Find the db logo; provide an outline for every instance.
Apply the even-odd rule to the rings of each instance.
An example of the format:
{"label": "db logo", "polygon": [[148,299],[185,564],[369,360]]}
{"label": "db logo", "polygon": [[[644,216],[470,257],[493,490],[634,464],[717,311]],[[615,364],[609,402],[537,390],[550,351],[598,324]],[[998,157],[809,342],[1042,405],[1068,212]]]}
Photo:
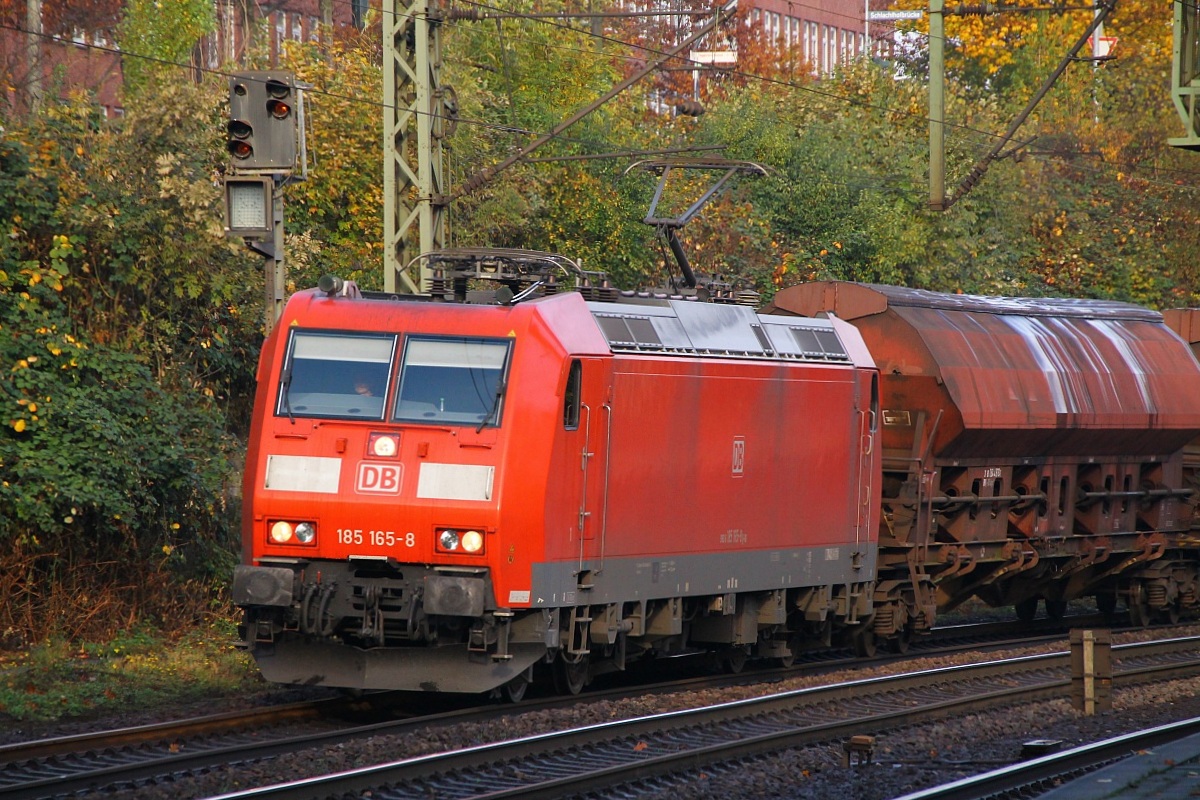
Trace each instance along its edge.
{"label": "db logo", "polygon": [[401,465],[393,464],[374,464],[365,462],[359,464],[355,490],[360,493],[377,493],[398,494],[400,490],[402,471]]}

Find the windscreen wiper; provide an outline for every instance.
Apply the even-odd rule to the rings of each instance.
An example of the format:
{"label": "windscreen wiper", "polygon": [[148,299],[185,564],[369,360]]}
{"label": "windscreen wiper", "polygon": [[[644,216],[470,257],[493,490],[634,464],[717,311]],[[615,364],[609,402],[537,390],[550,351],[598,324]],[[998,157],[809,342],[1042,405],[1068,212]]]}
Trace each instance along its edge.
{"label": "windscreen wiper", "polygon": [[290,387],[292,380],[293,365],[290,360],[285,370],[281,382],[281,398],[283,401],[284,407],[291,424],[295,425],[295,418],[290,403]]}
{"label": "windscreen wiper", "polygon": [[502,379],[498,384],[491,409],[489,411],[480,422],[476,429],[476,433],[481,432],[483,427],[494,417],[498,409],[501,399],[506,387],[506,380]]}

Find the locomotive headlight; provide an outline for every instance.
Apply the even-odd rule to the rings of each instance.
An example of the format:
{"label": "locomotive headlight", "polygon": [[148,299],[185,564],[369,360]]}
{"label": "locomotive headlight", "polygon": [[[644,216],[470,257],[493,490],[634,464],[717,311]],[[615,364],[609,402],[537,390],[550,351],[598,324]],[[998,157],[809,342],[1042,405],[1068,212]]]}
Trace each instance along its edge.
{"label": "locomotive headlight", "polygon": [[379,433],[372,433],[369,439],[368,446],[369,454],[375,457],[390,458],[396,456],[399,448],[399,436],[395,434]]}
{"label": "locomotive headlight", "polygon": [[482,554],[485,542],[484,535],[480,530],[437,529],[435,537],[436,551],[444,553],[461,553],[473,555]]}
{"label": "locomotive headlight", "polygon": [[283,521],[277,521],[271,525],[269,533],[271,541],[277,544],[284,544],[291,540],[293,535],[293,528],[290,522]]}
{"label": "locomotive headlight", "polygon": [[482,549],[484,540],[481,533],[475,530],[465,531],[461,538],[461,545],[463,550],[468,553],[477,553]]}
{"label": "locomotive headlight", "polygon": [[315,526],[307,522],[297,524],[294,530],[294,536],[301,544],[309,544],[315,539],[316,533]]}
{"label": "locomotive headlight", "polygon": [[282,520],[278,520],[269,523],[268,534],[270,543],[280,545],[314,545],[316,537],[316,525],[311,522],[302,522],[298,523]]}

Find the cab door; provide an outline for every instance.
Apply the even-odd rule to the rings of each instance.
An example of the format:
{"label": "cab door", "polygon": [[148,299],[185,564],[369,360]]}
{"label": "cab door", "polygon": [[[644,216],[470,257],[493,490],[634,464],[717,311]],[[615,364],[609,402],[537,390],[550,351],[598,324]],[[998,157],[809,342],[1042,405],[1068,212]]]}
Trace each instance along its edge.
{"label": "cab door", "polygon": [[604,555],[609,453],[611,443],[612,413],[608,360],[596,358],[579,358],[571,360],[564,399],[563,423],[568,433],[569,451],[574,453],[573,477],[567,484],[573,487],[575,515],[573,537],[576,541],[578,562],[576,572],[579,588],[587,588],[593,574],[602,568]]}

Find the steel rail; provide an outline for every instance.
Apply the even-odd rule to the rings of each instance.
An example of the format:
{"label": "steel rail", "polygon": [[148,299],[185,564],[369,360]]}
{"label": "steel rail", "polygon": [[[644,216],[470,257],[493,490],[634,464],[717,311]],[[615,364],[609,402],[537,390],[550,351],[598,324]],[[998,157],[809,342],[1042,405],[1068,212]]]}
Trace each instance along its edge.
{"label": "steel rail", "polygon": [[128,747],[214,733],[225,733],[237,728],[313,719],[351,707],[352,703],[343,698],[332,698],[314,701],[304,701],[282,705],[214,714],[188,719],[110,730],[0,745],[0,765],[17,761],[33,760],[74,753],[96,747]]}
{"label": "steel rail", "polygon": [[[694,677],[647,684],[634,674],[619,687],[588,691],[584,696],[526,701],[519,706],[478,706],[437,714],[371,724],[348,724],[336,730],[299,735],[289,733],[263,738],[261,729],[298,721],[314,720],[349,713],[371,703],[371,696],[354,700],[339,698],[215,715],[111,731],[106,731],[0,746],[0,798],[20,800],[108,785],[120,785],[219,766],[223,763],[260,760],[307,747],[327,746],[370,735],[399,735],[424,726],[449,724],[627,696],[633,682],[641,694],[677,692],[793,678],[843,668],[849,659],[833,650],[801,654],[805,665],[792,668],[763,669],[736,675]],[[1064,630],[1069,623],[1097,622],[1096,616],[1069,618],[1065,621],[1039,620],[1043,635],[1012,640],[995,640],[1014,631],[1010,623],[991,623],[935,628],[934,635],[913,644],[913,651],[926,656],[996,647],[1024,646],[1060,640],[1049,631],[1057,624]],[[880,665],[899,661],[895,655],[853,660],[855,664]],[[398,697],[393,693],[378,693],[375,701]],[[244,731],[254,731],[253,736],[236,737]],[[93,754],[104,753],[102,760]]]}
{"label": "steel rail", "polygon": [[903,796],[895,800],[978,800],[1016,793],[1023,797],[1031,796],[1023,791],[1065,776],[1088,772],[1121,759],[1143,749],[1160,746],[1200,732],[1200,717],[1137,731],[1041,757]]}
{"label": "steel rail", "polygon": [[[0,767],[13,762],[30,761],[91,750],[138,746],[279,723],[315,719],[349,712],[356,708],[372,705],[375,699],[394,697],[394,693],[381,692],[356,698],[336,697],[213,714],[191,718],[35,740],[0,744]],[[1027,646],[1052,642],[1061,639],[1070,627],[1102,627],[1103,619],[1095,614],[1055,621],[1043,619],[1018,624],[1010,621],[952,625],[933,629],[931,635],[914,641],[907,657],[928,656],[961,652],[967,649]],[[805,668],[841,668],[851,659],[835,649],[800,653],[795,667],[762,669],[747,675],[757,680],[802,676]],[[656,682],[643,687],[643,691],[654,692],[693,688],[712,682],[712,678],[678,678],[669,682]],[[891,655],[884,654],[872,659],[853,659],[856,664],[890,663],[896,659]],[[723,681],[738,680],[727,676]]]}
{"label": "steel rail", "polygon": [[[413,758],[223,795],[212,800],[290,800],[368,791],[382,799],[433,790],[439,797],[482,798],[553,798],[710,764],[853,735],[869,725],[872,730],[892,728],[1002,704],[1062,695],[1069,685],[1069,653],[1056,653],[917,672],[791,691],[696,709],[652,715]],[[785,722],[761,733],[734,732],[734,741],[679,744],[684,732],[704,726],[705,734],[728,730],[753,718],[756,724],[801,706],[842,705],[866,699],[880,708],[844,719],[814,720],[797,726]],[[1125,684],[1152,674],[1157,681],[1174,674],[1194,674],[1200,670],[1199,636],[1113,647],[1114,655],[1178,657],[1178,662],[1119,671],[1113,682]],[[1006,679],[1010,685],[971,691],[966,697],[944,699],[950,689],[966,691],[967,682],[991,679]],[[942,700],[923,698],[917,707],[894,696],[923,691],[943,695]],[[586,764],[602,752],[614,754],[617,761],[590,767]],[[454,776],[454,792],[444,785],[430,786],[442,776]],[[535,778],[536,760],[547,762],[542,780]],[[1034,680],[1011,686],[1012,678],[1023,676]]]}

